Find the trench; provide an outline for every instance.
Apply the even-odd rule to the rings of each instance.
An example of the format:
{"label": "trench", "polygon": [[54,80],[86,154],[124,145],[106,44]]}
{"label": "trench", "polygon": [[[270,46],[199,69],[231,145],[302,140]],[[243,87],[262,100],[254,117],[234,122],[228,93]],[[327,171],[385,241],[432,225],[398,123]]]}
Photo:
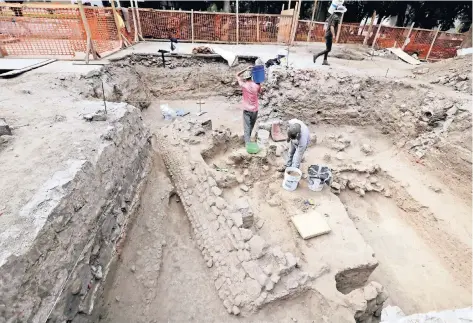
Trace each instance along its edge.
{"label": "trench", "polygon": [[[465,143],[471,136],[471,129],[464,125],[465,111],[458,108],[452,118],[451,109],[459,104],[448,97],[439,98],[428,93],[418,96],[418,89],[407,83],[378,80],[368,77],[358,77],[302,71],[276,71],[271,75],[262,98],[259,120],[299,118],[307,121],[312,132],[317,134],[317,143],[307,151],[302,169],[314,163],[329,163],[342,189],[337,194],[355,227],[374,252],[379,263],[376,269],[337,272],[333,282],[341,294],[348,294],[373,279],[385,286],[390,296],[388,303],[402,307],[406,313],[423,312],[469,305],[471,292],[471,241],[470,201],[466,198],[471,190],[471,169],[462,156],[468,148]],[[134,55],[105,67],[100,73],[87,74],[81,81],[82,95],[101,99],[100,81],[104,79],[106,100],[129,103],[140,108],[146,124],[154,134],[170,124],[161,117],[160,104],[167,104],[174,109],[189,112],[188,118],[212,121],[212,128],[231,135],[209,146],[210,137],[192,134],[194,142],[185,149],[200,149],[202,157],[207,166],[221,172],[225,170],[232,172],[232,180],[224,182],[224,197],[233,202],[244,196],[249,198],[262,224],[258,231],[270,243],[277,244],[296,254],[303,254],[310,270],[316,268],[311,258],[312,243],[297,238],[297,232],[290,222],[291,210],[306,212],[318,208],[306,202],[311,199],[310,192],[290,196],[280,191],[280,177],[274,171],[283,161],[285,145],[277,143],[274,158],[235,158],[241,151],[241,117],[237,106],[241,94],[234,82],[234,75],[241,67],[231,69],[219,60],[171,58],[168,68],[162,68],[159,57]],[[183,321],[230,322],[239,318],[227,314],[209,277],[208,269],[197,245],[179,195],[174,194],[173,184],[161,160],[160,152],[156,148],[153,169],[142,197],[141,206],[128,233],[122,257],[118,260],[113,273],[107,279],[104,295],[95,313],[97,321],[112,322],[130,321],[141,322]],[[303,321],[335,315],[320,296],[301,294],[287,300],[276,300],[251,316],[239,320],[282,320],[297,318]],[[450,117],[450,136],[444,140],[453,140],[448,147],[430,135],[444,126]],[[383,186],[382,190],[369,189],[372,176]],[[197,102],[203,100],[205,116],[195,117],[200,108]],[[267,203],[277,194],[282,200],[275,207]],[[422,154],[425,165],[422,169],[414,160]],[[438,170],[440,166],[455,170],[450,175]],[[390,106],[382,107],[382,101],[392,100]],[[369,154],[363,151],[367,144],[373,149]],[[453,152],[457,152],[456,158],[445,158]],[[301,189],[307,191],[307,185],[301,182]],[[375,165],[376,172],[365,171]],[[331,86],[339,88],[335,94]],[[284,301],[284,311],[279,308]],[[461,136],[461,142],[455,142]]]}

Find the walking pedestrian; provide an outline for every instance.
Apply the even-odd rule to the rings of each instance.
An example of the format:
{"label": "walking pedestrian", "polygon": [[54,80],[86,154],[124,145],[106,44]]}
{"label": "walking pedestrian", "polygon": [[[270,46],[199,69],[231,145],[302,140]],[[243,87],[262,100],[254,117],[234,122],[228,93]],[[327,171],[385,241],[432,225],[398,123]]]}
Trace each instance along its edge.
{"label": "walking pedestrian", "polygon": [[328,54],[332,48],[333,38],[336,38],[336,33],[338,29],[338,25],[339,25],[342,13],[346,11],[346,8],[343,6],[338,6],[336,10],[331,14],[327,20],[325,32],[325,36],[326,48],[325,50],[317,54],[313,54],[313,62],[315,63],[317,58],[324,55],[324,60],[322,65],[330,65],[327,60]]}

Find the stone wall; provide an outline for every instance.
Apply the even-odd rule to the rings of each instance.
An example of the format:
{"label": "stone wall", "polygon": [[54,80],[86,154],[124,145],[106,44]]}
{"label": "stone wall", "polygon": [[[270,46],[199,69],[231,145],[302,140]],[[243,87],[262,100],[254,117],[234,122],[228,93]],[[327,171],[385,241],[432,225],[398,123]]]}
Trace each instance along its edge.
{"label": "stone wall", "polygon": [[201,157],[200,150],[197,154],[184,143],[189,141],[189,136],[192,132],[189,124],[174,123],[163,129],[157,138],[157,144],[183,204],[192,227],[196,242],[212,275],[219,296],[228,312],[236,315],[253,311],[270,302],[297,294],[309,288],[309,282],[315,277],[299,269],[299,259],[291,253],[286,252],[276,245],[270,245],[260,236],[256,234],[253,225],[253,212],[246,199],[240,199],[232,204],[224,198],[222,181],[212,175],[209,167]]}
{"label": "stone wall", "polygon": [[57,172],[18,213],[27,222],[35,224],[34,230],[23,230],[27,227],[9,228],[10,239],[15,239],[20,247],[2,251],[2,260],[0,270],[0,322],[80,322],[82,315],[90,314],[96,297],[96,293],[107,274],[109,265],[116,254],[116,247],[125,231],[128,218],[135,210],[143,181],[148,171],[150,148],[148,131],[144,126],[139,112],[136,108],[122,104],[109,104],[109,127],[101,138],[95,160],[72,160],[67,170]]}

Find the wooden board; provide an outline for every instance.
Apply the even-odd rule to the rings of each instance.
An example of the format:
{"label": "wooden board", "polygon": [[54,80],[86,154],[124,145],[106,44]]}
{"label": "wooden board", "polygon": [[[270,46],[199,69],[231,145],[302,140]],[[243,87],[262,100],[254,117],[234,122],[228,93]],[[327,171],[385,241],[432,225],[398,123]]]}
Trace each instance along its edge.
{"label": "wooden board", "polygon": [[0,78],[6,78],[13,77],[19,75],[23,73],[42,66],[49,64],[57,60],[55,59],[48,59],[41,62],[37,63],[33,65],[27,66],[23,68],[19,69],[14,69],[8,72],[7,72],[0,74]]}
{"label": "wooden board", "polygon": [[290,9],[281,11],[282,16],[279,23],[277,41],[280,43],[286,43],[289,41],[290,37],[292,23],[292,19],[294,14],[294,9]]}
{"label": "wooden board", "polygon": [[409,55],[401,49],[399,48],[388,48],[389,52],[390,51],[402,60],[412,65],[417,65],[421,64],[421,62],[413,57]]}
{"label": "wooden board", "polygon": [[308,239],[325,234],[330,232],[331,230],[327,223],[322,215],[315,211],[309,213],[301,214],[295,216],[291,219],[296,228],[303,239]]}

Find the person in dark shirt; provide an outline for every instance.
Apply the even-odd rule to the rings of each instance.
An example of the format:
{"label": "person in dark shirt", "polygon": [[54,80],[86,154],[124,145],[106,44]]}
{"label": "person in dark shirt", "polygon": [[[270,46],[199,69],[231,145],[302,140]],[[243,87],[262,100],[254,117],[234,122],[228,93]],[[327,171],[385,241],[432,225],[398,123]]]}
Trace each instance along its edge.
{"label": "person in dark shirt", "polygon": [[342,12],[346,11],[345,7],[338,7],[333,14],[328,17],[327,21],[327,25],[326,29],[325,34],[326,49],[318,54],[313,55],[313,62],[315,63],[317,58],[324,55],[324,60],[322,65],[329,65],[328,60],[327,62],[328,54],[332,48],[332,44],[333,40],[336,36],[336,34],[342,13]]}

